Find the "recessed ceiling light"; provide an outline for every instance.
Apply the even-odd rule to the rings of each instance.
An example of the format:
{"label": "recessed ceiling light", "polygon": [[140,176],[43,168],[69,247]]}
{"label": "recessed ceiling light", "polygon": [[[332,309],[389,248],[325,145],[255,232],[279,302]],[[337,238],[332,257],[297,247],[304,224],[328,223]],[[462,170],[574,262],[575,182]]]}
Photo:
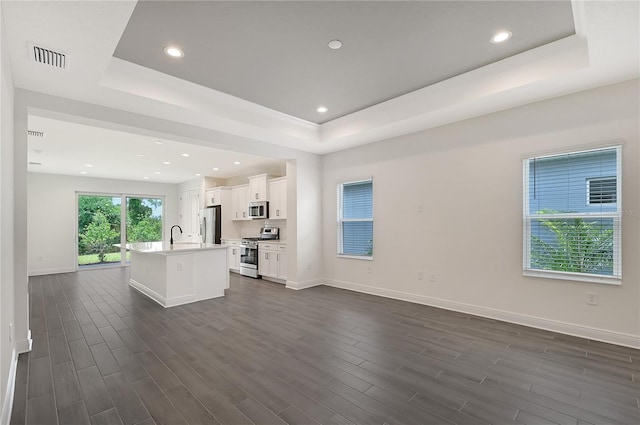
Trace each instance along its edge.
{"label": "recessed ceiling light", "polygon": [[137,154],[138,157],[143,157],[146,155],[142,154]]}
{"label": "recessed ceiling light", "polygon": [[187,153],[183,153],[183,154],[180,155],[184,157],[188,157],[191,155]]}
{"label": "recessed ceiling light", "polygon": [[154,143],[158,145],[162,145],[164,143],[161,141],[155,141]]}
{"label": "recessed ceiling light", "polygon": [[149,179],[149,177],[147,176],[142,177],[145,179]]}
{"label": "recessed ceiling light", "polygon": [[220,169],[217,167],[213,167],[212,171],[213,169],[213,171],[217,171]]}
{"label": "recessed ceiling light", "polygon": [[91,164],[85,164],[85,167],[89,167],[90,168],[94,166]]}
{"label": "recessed ceiling light", "polygon": [[81,171],[80,174],[87,174],[87,172],[85,171]]}
{"label": "recessed ceiling light", "polygon": [[166,165],[170,165],[172,164],[168,161],[164,161],[163,164]]}
{"label": "recessed ceiling light", "polygon": [[201,176],[201,174],[199,173],[194,174],[197,176]]}
{"label": "recessed ceiling light", "polygon": [[317,112],[320,113],[326,113],[328,110],[328,108],[324,106],[320,106],[317,108]]}
{"label": "recessed ceiling light", "polygon": [[502,43],[502,42],[506,41],[512,37],[512,33],[509,31],[502,31],[497,33],[491,38],[490,42],[494,44]]}
{"label": "recessed ceiling light", "polygon": [[235,165],[240,165],[240,162],[239,161],[235,161],[234,164]]}
{"label": "recessed ceiling light", "polygon": [[164,48],[164,52],[168,55],[175,58],[180,58],[184,57],[184,52],[180,49],[178,47],[172,46],[168,46]]}
{"label": "recessed ceiling light", "polygon": [[328,47],[333,50],[336,50],[341,48],[342,47],[342,43],[340,40],[334,39],[335,40],[331,40],[328,44]]}
{"label": "recessed ceiling light", "polygon": [[161,172],[157,171],[153,173],[159,175],[162,174]]}

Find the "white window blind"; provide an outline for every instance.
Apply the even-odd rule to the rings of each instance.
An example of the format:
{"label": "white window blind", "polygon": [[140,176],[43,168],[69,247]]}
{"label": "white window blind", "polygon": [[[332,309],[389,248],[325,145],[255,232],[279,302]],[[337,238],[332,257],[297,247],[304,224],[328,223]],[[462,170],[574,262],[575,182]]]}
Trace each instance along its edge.
{"label": "white window blind", "polygon": [[338,184],[337,189],[337,251],[339,255],[369,258],[373,256],[373,180],[365,180]]}
{"label": "white window blind", "polygon": [[587,179],[587,204],[607,204],[616,203],[617,187],[617,181],[616,177],[609,177],[605,178],[595,178]]}
{"label": "white window blind", "polygon": [[530,275],[610,283],[620,283],[621,274],[621,146],[540,157],[529,158],[524,161],[524,251],[523,266],[525,274]]}

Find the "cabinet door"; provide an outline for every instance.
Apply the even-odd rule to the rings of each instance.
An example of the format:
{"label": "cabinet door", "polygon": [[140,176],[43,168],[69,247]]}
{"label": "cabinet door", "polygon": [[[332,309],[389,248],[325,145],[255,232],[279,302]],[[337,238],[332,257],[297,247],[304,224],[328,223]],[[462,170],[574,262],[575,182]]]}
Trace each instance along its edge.
{"label": "cabinet door", "polygon": [[279,203],[279,208],[276,214],[276,218],[281,219],[287,219],[287,180],[281,180],[278,185]]}
{"label": "cabinet door", "polygon": [[270,202],[269,207],[269,211],[270,219],[286,219],[286,180],[279,180],[275,181],[269,181],[269,200]]}
{"label": "cabinet door", "polygon": [[242,220],[246,219],[247,206],[246,197],[246,187],[238,187],[232,189],[232,199],[231,206],[233,215],[231,220]]}
{"label": "cabinet door", "polygon": [[287,274],[288,262],[287,257],[288,257],[287,253],[278,252],[277,255],[277,261],[278,265],[277,278],[282,280],[286,280],[287,278]]}
{"label": "cabinet door", "polygon": [[190,193],[190,216],[191,214],[190,223],[190,229],[189,231],[191,235],[192,241],[196,241],[199,235],[200,230],[199,227],[199,220],[200,206],[199,195],[198,190],[191,190]]}
{"label": "cabinet door", "polygon": [[206,205],[207,207],[211,206],[220,205],[221,203],[222,193],[222,189],[210,189],[205,192],[206,200]]}
{"label": "cabinet door", "polygon": [[235,253],[236,247],[230,246],[228,249],[228,257],[229,269],[237,270],[235,266],[236,264],[235,257],[236,259]]}
{"label": "cabinet door", "polygon": [[270,276],[270,265],[269,258],[271,251],[261,250],[259,250],[259,254],[258,263],[259,274],[265,276]]}
{"label": "cabinet door", "polygon": [[278,274],[278,252],[276,251],[269,251],[268,253],[269,269],[269,273],[271,273],[267,276],[271,277],[276,278]]}
{"label": "cabinet door", "polygon": [[206,207],[213,206],[214,204],[215,196],[213,190],[206,190],[205,193],[205,205]]}
{"label": "cabinet door", "polygon": [[240,207],[241,209],[241,213],[242,219],[246,220],[250,220],[249,216],[248,215],[248,203],[250,202],[249,197],[250,199],[249,192],[249,186],[246,186],[241,189],[240,195],[241,199],[241,203]]}
{"label": "cabinet door", "polygon": [[256,177],[249,180],[248,202],[267,201],[267,180],[265,175],[260,177]]}
{"label": "cabinet door", "polygon": [[179,205],[179,215],[178,224],[184,233],[176,233],[177,237],[176,240],[185,240],[187,236],[186,232],[190,229],[190,191],[185,191],[180,194]]}

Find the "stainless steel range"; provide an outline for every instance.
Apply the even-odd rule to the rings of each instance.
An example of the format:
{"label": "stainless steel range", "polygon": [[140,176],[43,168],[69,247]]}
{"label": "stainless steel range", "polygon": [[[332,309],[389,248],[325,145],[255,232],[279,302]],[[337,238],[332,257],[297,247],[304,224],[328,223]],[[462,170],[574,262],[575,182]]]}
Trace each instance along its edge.
{"label": "stainless steel range", "polygon": [[242,238],[242,244],[244,248],[241,256],[240,269],[240,274],[254,278],[259,278],[258,269],[258,241],[279,240],[279,228],[273,227],[266,227],[261,229],[260,237]]}

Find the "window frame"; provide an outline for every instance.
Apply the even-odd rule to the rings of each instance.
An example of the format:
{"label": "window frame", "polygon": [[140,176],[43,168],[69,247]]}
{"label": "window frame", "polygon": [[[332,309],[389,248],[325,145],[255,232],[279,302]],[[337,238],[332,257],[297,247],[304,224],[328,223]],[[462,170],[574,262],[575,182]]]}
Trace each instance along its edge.
{"label": "window frame", "polygon": [[[529,155],[523,159],[523,276],[544,278],[613,285],[622,285],[622,144],[618,143],[614,145],[608,145],[582,149],[559,151],[544,155]],[[529,196],[530,192],[529,184],[530,178],[529,162],[533,159],[542,159],[565,155],[577,154],[616,148],[616,175],[607,178],[616,178],[616,212],[608,212],[561,213],[555,214],[530,214]],[[534,220],[549,219],[570,219],[572,218],[585,218],[596,219],[600,218],[613,219],[614,238],[613,249],[613,272],[612,276],[595,274],[551,270],[531,269],[531,224]],[[589,193],[587,189],[587,203],[589,198]],[[605,204],[586,204],[590,205],[607,205]]]}
{"label": "window frame", "polygon": [[[338,258],[343,258],[373,261],[373,247],[374,233],[373,229],[374,217],[374,204],[373,177],[362,179],[338,183],[336,188],[337,202],[337,240],[336,249]],[[344,196],[343,194],[345,186],[350,185],[359,184],[361,183],[371,183],[371,197],[372,205],[371,218],[356,218],[344,219]],[[372,233],[371,237],[372,255],[361,255],[347,254],[341,253],[344,251],[343,224],[346,222],[372,222]]]}

